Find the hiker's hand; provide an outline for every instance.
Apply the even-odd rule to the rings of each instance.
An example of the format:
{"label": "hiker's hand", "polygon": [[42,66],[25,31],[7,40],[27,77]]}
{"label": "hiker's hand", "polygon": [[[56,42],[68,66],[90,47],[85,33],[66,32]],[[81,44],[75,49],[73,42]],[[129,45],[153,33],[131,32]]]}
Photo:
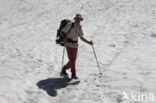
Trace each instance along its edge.
{"label": "hiker's hand", "polygon": [[91,45],[93,45],[93,42],[91,41],[88,43]]}

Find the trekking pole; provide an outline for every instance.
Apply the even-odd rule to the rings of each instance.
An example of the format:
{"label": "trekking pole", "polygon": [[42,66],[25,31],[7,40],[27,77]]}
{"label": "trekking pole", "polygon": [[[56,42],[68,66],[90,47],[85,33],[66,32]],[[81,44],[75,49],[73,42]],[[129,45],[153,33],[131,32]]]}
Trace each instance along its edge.
{"label": "trekking pole", "polygon": [[97,64],[98,67],[100,72],[100,76],[102,76],[102,74],[98,61],[95,51],[93,44],[92,47],[94,54]]}
{"label": "trekking pole", "polygon": [[64,60],[65,48],[63,48],[63,52],[62,61],[62,67],[63,69],[64,61]]}

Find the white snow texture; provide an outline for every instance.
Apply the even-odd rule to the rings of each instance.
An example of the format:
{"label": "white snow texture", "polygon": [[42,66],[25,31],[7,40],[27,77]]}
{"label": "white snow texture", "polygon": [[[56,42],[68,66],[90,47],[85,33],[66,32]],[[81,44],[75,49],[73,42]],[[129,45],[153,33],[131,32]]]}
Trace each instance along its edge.
{"label": "white snow texture", "polygon": [[[0,103],[156,103],[156,0],[0,0]],[[62,19],[68,19],[72,20],[76,13],[81,13],[85,20],[81,23],[86,39],[94,41],[94,47],[103,74],[101,78],[99,78],[99,72],[93,52],[92,47],[79,40],[79,46],[76,66],[77,74],[80,80],[73,80],[61,77],[59,74],[61,70],[62,62],[63,48],[55,44],[56,34],[57,30]],[[152,94],[154,97],[154,101],[138,100],[139,96],[143,94]],[[131,92],[139,93],[133,102],[132,99],[122,99],[123,95],[123,92],[128,94],[130,96]],[[65,54],[65,63],[68,61],[67,54]],[[72,72],[67,71],[70,77]]]}

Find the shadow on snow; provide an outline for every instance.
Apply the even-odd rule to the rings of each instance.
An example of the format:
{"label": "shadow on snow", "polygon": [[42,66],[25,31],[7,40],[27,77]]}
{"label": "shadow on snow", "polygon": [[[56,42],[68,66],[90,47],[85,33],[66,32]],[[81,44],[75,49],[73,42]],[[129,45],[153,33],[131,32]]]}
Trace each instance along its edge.
{"label": "shadow on snow", "polygon": [[49,79],[39,81],[37,84],[37,86],[41,89],[45,90],[49,96],[57,96],[57,89],[59,89],[67,87],[69,85],[76,85],[80,83],[80,81],[77,81],[71,82],[72,79],[68,78],[47,78]]}

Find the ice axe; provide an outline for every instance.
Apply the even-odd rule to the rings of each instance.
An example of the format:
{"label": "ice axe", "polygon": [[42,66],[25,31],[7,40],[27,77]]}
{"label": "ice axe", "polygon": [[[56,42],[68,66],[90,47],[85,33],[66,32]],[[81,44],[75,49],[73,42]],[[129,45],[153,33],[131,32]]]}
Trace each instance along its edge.
{"label": "ice axe", "polygon": [[98,68],[99,68],[100,76],[99,78],[103,77],[102,76],[102,74],[98,61],[95,51],[93,44],[92,47],[94,54],[97,64]]}

